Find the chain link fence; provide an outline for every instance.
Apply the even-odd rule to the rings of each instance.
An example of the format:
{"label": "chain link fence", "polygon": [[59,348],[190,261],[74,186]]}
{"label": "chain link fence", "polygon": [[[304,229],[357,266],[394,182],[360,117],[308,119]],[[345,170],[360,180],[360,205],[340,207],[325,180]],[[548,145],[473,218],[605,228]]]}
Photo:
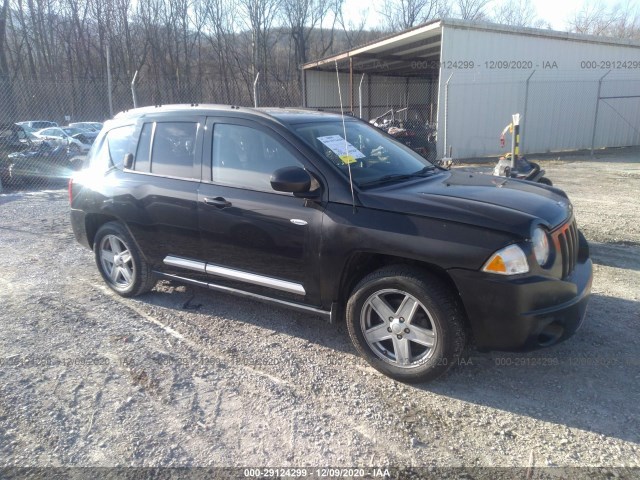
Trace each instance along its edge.
{"label": "chain link fence", "polygon": [[349,114],[368,122],[383,130],[407,146],[415,150],[426,158],[432,161],[436,160],[436,139],[438,108],[438,78],[408,77],[376,74],[351,73],[351,66],[355,69],[367,63],[370,67],[371,59],[350,65],[348,61],[341,61],[324,65],[322,70],[307,71],[305,77],[305,86],[303,100],[305,106],[326,111]]}
{"label": "chain link fence", "polygon": [[441,78],[349,74],[347,64],[338,62],[338,74],[333,65],[322,71],[315,70],[308,73],[304,98],[307,106],[332,111],[340,111],[340,92],[344,111],[373,123],[429,158],[478,159],[506,154],[510,141],[501,147],[501,133],[512,121],[512,114],[520,113],[520,153],[536,154],[640,145],[640,74],[636,72],[542,72],[530,71],[493,73],[489,75],[459,72],[441,72]]}
{"label": "chain link fence", "polygon": [[100,128],[99,124],[117,112],[134,107],[134,94],[139,106],[178,103],[206,103],[269,107],[302,106],[357,116],[384,130],[431,161],[452,155],[456,159],[496,156],[507,152],[500,145],[500,135],[514,113],[521,113],[521,153],[528,154],[636,145],[640,145],[640,77],[637,73],[597,72],[588,78],[567,74],[553,76],[528,73],[518,78],[509,77],[479,78],[454,73],[443,78],[401,77],[349,74],[343,64],[338,73],[331,69],[309,77],[301,89],[297,82],[263,82],[250,77],[234,82],[213,81],[204,76],[200,83],[182,83],[179,78],[142,79],[133,85],[118,81],[109,89],[107,82],[51,82],[44,81],[0,82],[0,188],[4,191],[61,187],[81,164]]}
{"label": "chain link fence", "polygon": [[602,148],[640,145],[640,74],[621,74],[604,76],[604,72],[587,78],[577,75],[530,75],[516,79],[472,79],[462,76],[453,76],[441,96],[442,113],[438,130],[439,152],[443,152],[445,147],[457,158],[476,158],[502,154],[508,151],[500,147],[500,133],[511,123],[513,114],[520,113],[520,152],[526,154],[540,154],[584,150],[592,152]]}
{"label": "chain link fence", "polygon": [[104,121],[121,111],[133,108],[135,96],[137,106],[183,103],[205,103],[247,106],[281,107],[301,105],[301,92],[297,82],[260,82],[251,77],[239,82],[210,81],[205,75],[200,82],[183,83],[178,79],[142,80],[132,85],[117,83],[110,89],[107,82],[76,81],[72,82],[38,81],[8,82],[5,78],[0,85],[0,191],[32,190],[61,187],[82,163]]}

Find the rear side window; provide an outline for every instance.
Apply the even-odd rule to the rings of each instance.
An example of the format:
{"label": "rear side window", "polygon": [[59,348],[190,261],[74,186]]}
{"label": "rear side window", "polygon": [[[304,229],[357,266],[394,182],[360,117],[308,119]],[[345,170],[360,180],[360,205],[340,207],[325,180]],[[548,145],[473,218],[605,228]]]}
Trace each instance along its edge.
{"label": "rear side window", "polygon": [[197,129],[199,125],[195,122],[157,122],[155,126],[155,132],[153,136],[153,144],[151,154],[151,173],[161,175],[185,178],[193,178]]}

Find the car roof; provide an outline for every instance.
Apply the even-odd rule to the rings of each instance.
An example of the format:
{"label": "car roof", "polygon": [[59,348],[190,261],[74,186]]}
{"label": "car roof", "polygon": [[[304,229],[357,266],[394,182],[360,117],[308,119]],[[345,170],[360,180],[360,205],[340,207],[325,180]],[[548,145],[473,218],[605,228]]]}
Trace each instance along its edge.
{"label": "car roof", "polygon": [[[230,105],[204,104],[174,104],[170,105],[143,107],[121,112],[116,115],[113,119],[120,120],[134,118],[138,118],[150,115],[166,113],[190,113],[195,112],[206,115],[214,115],[222,113],[234,113],[234,116],[243,116],[275,119],[280,122],[286,124],[305,123],[321,121],[333,121],[342,119],[339,114],[301,108],[282,108],[268,107],[260,108],[242,107]],[[345,115],[348,120],[350,116]]]}

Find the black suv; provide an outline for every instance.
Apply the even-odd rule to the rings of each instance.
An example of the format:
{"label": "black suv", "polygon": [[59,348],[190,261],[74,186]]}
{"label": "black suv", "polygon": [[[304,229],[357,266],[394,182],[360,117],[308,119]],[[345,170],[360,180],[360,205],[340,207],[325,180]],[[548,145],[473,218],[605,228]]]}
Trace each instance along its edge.
{"label": "black suv", "polygon": [[425,381],[436,377],[457,362],[466,344],[471,338],[479,349],[520,350],[548,346],[572,336],[583,320],[591,287],[592,269],[587,242],[576,226],[571,204],[562,190],[525,181],[439,168],[383,132],[355,118],[303,110],[178,105],[138,109],[121,113],[106,124],[93,146],[85,166],[70,182],[71,220],[77,240],[94,251],[97,266],[107,284],[122,296],[136,296],[151,289],[158,278],[170,279],[289,307],[335,320],[344,317],[355,348],[379,371],[402,381]]}

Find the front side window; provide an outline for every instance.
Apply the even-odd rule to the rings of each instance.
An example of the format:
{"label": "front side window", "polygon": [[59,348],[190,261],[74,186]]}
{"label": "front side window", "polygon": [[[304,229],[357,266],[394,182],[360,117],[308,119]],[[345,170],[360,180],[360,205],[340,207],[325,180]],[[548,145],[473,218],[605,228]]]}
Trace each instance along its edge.
{"label": "front side window", "polygon": [[344,123],[338,120],[294,125],[294,129],[298,135],[327,161],[335,166],[348,178],[350,169],[354,183],[361,187],[380,185],[384,183],[404,180],[411,177],[428,175],[436,171],[436,167],[411,149],[390,138],[375,128],[363,123],[349,120]]}
{"label": "front side window", "polygon": [[276,138],[260,130],[251,127],[229,124],[216,124],[214,128],[213,140],[212,171],[212,181],[218,183],[229,186],[261,191],[274,192],[270,183],[270,179],[273,172],[280,168],[290,166],[302,166],[292,153]]}
{"label": "front side window", "polygon": [[198,124],[194,122],[158,122],[155,126],[151,156],[151,173],[161,175],[185,178],[194,178],[194,165]]}

